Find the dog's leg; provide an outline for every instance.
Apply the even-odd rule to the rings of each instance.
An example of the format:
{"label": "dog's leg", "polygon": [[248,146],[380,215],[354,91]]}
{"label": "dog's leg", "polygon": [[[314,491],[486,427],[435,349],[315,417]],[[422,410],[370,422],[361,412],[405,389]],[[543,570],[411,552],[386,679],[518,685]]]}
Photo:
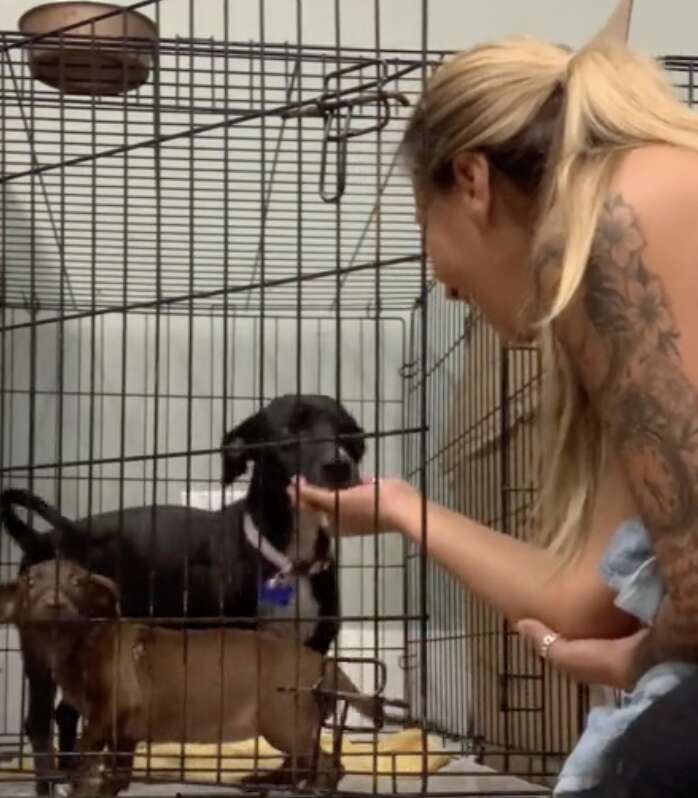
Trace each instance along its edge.
{"label": "dog's leg", "polygon": [[[303,776],[303,774],[296,773],[294,778],[293,757],[287,756],[282,763],[280,767],[275,770],[265,771],[247,776],[241,779],[241,783],[247,786],[256,785],[281,786],[294,786]],[[296,762],[296,771],[299,771],[299,766]]]}
{"label": "dog's leg", "polygon": [[305,789],[317,788],[330,791],[335,790],[344,773],[344,769],[341,763],[337,763],[334,756],[321,751],[317,757],[317,761],[314,765],[312,756],[300,756],[296,758],[287,755],[280,767],[275,770],[246,777],[240,781],[247,786],[255,785],[274,786],[298,786],[304,783]]}
{"label": "dog's leg", "polygon": [[58,729],[58,766],[62,771],[67,772],[74,768],[77,760],[76,752],[79,712],[62,699],[56,710],[55,716]]}
{"label": "dog's leg", "polygon": [[109,767],[104,779],[105,785],[105,795],[117,795],[120,791],[128,789],[131,782],[134,758],[137,742],[123,735],[118,735],[117,739],[109,741],[108,746],[111,753],[108,759]]}
{"label": "dog's leg", "polygon": [[[320,728],[318,715],[317,724],[306,716],[298,717],[298,723],[294,728],[293,723],[287,725],[277,724],[263,727],[260,732],[275,749],[285,752],[286,756],[280,768],[274,771],[260,774],[245,780],[246,784],[284,785],[299,786],[304,783],[307,787],[326,785],[332,788],[338,783],[340,777],[337,766],[332,756],[323,752],[319,747],[318,732]],[[314,714],[317,708],[312,702],[305,710]]]}
{"label": "dog's leg", "polygon": [[305,786],[311,788],[334,791],[344,774],[344,769],[341,763],[336,760],[335,756],[321,751],[317,755],[317,763]]}
{"label": "dog's leg", "polygon": [[103,751],[107,741],[107,735],[102,724],[92,723],[88,721],[82,733],[80,744],[80,757],[76,766],[73,770],[72,783],[72,796],[85,798],[111,794],[107,792],[108,786],[104,777],[102,767],[104,763]]}
{"label": "dog's leg", "polygon": [[31,743],[34,756],[34,766],[36,778],[36,791],[38,795],[48,795],[51,791],[52,780],[56,776],[55,755],[52,737],[52,718],[56,692],[56,687],[48,670],[23,646],[24,669],[28,684],[28,710],[25,722],[25,731]]}

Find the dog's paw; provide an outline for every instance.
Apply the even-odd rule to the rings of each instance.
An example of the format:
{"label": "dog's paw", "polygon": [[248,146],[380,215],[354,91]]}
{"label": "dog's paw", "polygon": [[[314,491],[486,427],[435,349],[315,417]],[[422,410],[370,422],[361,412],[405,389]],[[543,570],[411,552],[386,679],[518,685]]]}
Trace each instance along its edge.
{"label": "dog's paw", "polygon": [[64,782],[54,781],[42,781],[37,782],[35,792],[37,796],[48,796],[48,798],[67,798],[72,795],[72,788],[70,784]]}

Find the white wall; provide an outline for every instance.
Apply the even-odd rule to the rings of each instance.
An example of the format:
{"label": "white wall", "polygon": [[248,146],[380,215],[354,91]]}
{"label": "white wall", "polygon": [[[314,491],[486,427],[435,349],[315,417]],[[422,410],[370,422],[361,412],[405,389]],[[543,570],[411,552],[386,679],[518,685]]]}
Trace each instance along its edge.
{"label": "white wall", "polygon": [[[435,49],[458,49],[488,38],[511,33],[525,32],[578,46],[600,26],[615,5],[614,0],[490,0],[428,0],[428,46]],[[684,0],[636,0],[631,35],[632,43],[651,54],[694,54],[698,48],[698,4]],[[421,0],[380,0],[382,47],[421,47]],[[373,33],[374,0],[339,0],[342,45],[371,47],[375,45]],[[303,0],[303,39],[306,44],[326,45],[335,43],[335,3],[330,0]],[[268,41],[296,41],[295,0],[265,0],[266,37]],[[229,0],[231,24],[230,39],[238,41],[259,40],[259,0]],[[161,4],[161,31],[164,36],[189,36],[188,12],[189,0],[165,0]],[[199,36],[220,36],[223,0],[196,0],[194,35]],[[5,0],[0,11],[0,29],[14,29],[19,15],[34,5],[33,0]],[[115,0],[120,5],[128,5],[121,0]]]}

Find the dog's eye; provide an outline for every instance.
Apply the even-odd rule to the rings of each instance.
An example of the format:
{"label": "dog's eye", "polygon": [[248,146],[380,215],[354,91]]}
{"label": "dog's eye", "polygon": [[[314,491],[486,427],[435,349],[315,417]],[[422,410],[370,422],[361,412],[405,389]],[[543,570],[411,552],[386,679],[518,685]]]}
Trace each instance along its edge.
{"label": "dog's eye", "polygon": [[35,579],[32,577],[27,577],[27,583],[28,587],[32,588],[33,587],[35,583]]}
{"label": "dog's eye", "polygon": [[81,581],[80,577],[76,574],[74,574],[74,573],[70,575],[70,583],[74,585],[78,585],[82,582]]}

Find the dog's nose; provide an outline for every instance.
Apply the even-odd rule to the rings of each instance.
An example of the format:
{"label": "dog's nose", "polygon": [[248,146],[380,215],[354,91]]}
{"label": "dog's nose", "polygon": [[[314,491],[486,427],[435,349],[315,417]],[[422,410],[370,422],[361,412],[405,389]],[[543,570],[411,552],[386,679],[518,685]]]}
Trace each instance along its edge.
{"label": "dog's nose", "polygon": [[64,601],[59,597],[51,597],[45,599],[43,603],[44,603],[45,608],[58,610],[64,608],[66,605]]}
{"label": "dog's nose", "polygon": [[348,485],[352,479],[352,466],[349,461],[337,459],[324,464],[322,467],[323,475],[329,484],[338,487],[343,487]]}

